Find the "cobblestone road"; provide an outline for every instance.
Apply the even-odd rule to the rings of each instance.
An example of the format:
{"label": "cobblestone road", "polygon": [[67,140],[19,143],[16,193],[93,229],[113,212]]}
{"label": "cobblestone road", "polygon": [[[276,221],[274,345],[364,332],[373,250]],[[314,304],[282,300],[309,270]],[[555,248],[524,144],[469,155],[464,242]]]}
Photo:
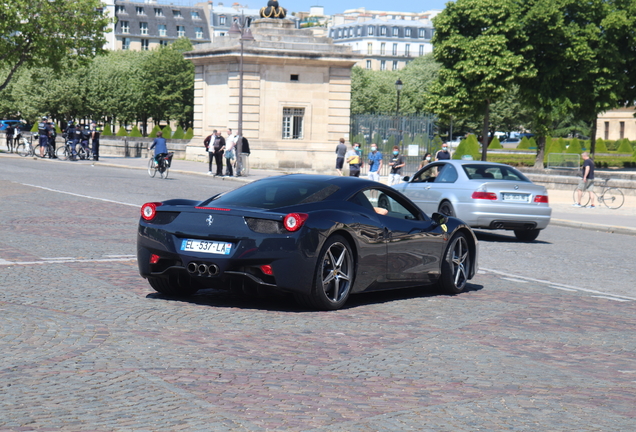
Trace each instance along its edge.
{"label": "cobblestone road", "polygon": [[625,297],[576,291],[566,285],[488,271],[477,276],[466,293],[456,296],[439,295],[429,290],[409,290],[354,296],[343,310],[332,312],[306,312],[287,298],[250,299],[206,289],[187,301],[158,296],[138,274],[134,257],[138,208],[65,195],[0,180],[0,431],[155,431],[159,430],[216,431],[312,430],[329,431],[424,430],[438,431],[513,430],[627,431],[636,429],[636,300]]}

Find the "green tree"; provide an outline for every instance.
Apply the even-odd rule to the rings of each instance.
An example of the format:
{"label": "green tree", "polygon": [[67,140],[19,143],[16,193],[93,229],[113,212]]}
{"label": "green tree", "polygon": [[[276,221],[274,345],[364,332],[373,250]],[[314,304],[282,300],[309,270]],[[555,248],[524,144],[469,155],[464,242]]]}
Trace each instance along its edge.
{"label": "green tree", "polygon": [[630,142],[629,139],[625,138],[623,139],[622,139],[620,144],[617,149],[617,153],[628,153],[630,154],[634,151]]}
{"label": "green tree", "polygon": [[432,98],[430,106],[434,113],[452,115],[463,115],[480,112],[483,120],[481,131],[483,141],[482,160],[487,160],[488,133],[490,129],[490,110],[491,104],[501,98],[510,90],[515,79],[525,74],[523,54],[515,49],[522,31],[515,2],[511,0],[458,0],[454,2],[448,2],[443,12],[435,17],[434,22],[436,31],[433,39],[435,59],[441,64],[437,80],[431,88]]}
{"label": "green tree", "polygon": [[503,147],[500,142],[500,140],[496,137],[494,137],[492,141],[490,143],[488,147],[490,149],[502,149]]}
{"label": "green tree", "polygon": [[85,63],[103,50],[105,42],[104,33],[109,21],[106,15],[102,13],[103,4],[98,0],[12,0],[3,4],[0,13],[0,60],[4,67],[0,72],[0,91],[4,90],[20,68],[39,67],[48,67],[57,72],[63,69]]}

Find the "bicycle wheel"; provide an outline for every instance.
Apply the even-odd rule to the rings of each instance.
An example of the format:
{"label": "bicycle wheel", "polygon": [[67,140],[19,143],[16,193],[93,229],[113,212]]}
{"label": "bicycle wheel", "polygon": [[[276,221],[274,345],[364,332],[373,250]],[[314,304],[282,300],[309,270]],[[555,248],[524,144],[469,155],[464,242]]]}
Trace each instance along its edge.
{"label": "bicycle wheel", "polygon": [[624,196],[623,192],[619,189],[615,188],[609,188],[604,192],[600,198],[607,207],[611,209],[617,209],[621,207],[624,203]]}
{"label": "bicycle wheel", "polygon": [[57,148],[55,154],[57,158],[64,161],[68,159],[68,154],[67,147],[65,146],[61,146]]}
{"label": "bicycle wheel", "polygon": [[41,145],[39,144],[35,146],[34,151],[34,157],[36,157],[41,158],[46,157],[46,151],[44,152],[44,156],[41,156],[40,149],[41,149]]}
{"label": "bicycle wheel", "polygon": [[77,150],[77,155],[80,160],[84,160],[87,159],[87,155],[85,150],[83,147],[79,146]]}
{"label": "bicycle wheel", "polygon": [[[583,207],[587,206],[590,200],[590,196],[587,192],[583,191],[582,193],[580,205]],[[579,189],[577,187],[573,192],[573,203],[576,204],[578,203],[578,193]]]}
{"label": "bicycle wheel", "polygon": [[155,175],[157,170],[153,162],[154,162],[154,159],[152,158],[149,159],[148,168],[148,173],[151,178],[153,178]]}
{"label": "bicycle wheel", "polygon": [[168,178],[169,168],[166,162],[167,161],[162,161],[162,167],[160,171],[161,178],[166,179]]}
{"label": "bicycle wheel", "polygon": [[25,157],[29,154],[28,150],[24,144],[22,143],[23,144],[18,144],[15,150],[17,154],[18,154],[23,157]]}

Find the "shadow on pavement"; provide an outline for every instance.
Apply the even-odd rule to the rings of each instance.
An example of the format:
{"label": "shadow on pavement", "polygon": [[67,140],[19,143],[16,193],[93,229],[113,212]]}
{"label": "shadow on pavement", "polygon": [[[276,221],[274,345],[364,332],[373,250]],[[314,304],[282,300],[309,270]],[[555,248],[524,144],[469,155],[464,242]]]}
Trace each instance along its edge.
{"label": "shadow on pavement", "polygon": [[479,241],[501,243],[522,243],[545,244],[553,244],[539,239],[535,240],[532,242],[524,242],[517,239],[514,235],[501,234],[490,232],[475,230],[474,232],[476,236]]}
{"label": "shadow on pavement", "polygon": [[[286,294],[255,295],[239,294],[229,291],[213,289],[201,289],[194,295],[190,297],[184,297],[170,296],[158,293],[147,294],[146,298],[151,299],[176,301],[205,306],[261,310],[270,311],[303,313],[316,311],[305,308],[297,304],[292,295]],[[442,292],[434,286],[426,286],[422,287],[398,289],[357,294],[352,295],[342,309],[351,309],[362,306],[419,298],[446,296],[452,295]],[[484,286],[468,283],[464,292],[472,292],[481,290]]]}

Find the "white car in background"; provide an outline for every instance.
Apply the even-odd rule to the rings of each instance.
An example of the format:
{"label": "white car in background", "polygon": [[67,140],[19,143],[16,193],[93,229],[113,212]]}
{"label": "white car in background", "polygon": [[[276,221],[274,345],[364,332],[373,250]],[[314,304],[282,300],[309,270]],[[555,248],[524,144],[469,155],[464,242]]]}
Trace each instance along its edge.
{"label": "white car in background", "polygon": [[535,184],[513,167],[503,164],[469,160],[446,160],[428,164],[421,169],[411,178],[405,177],[403,183],[392,186],[408,197],[428,215],[438,212],[448,216],[453,216],[462,220],[474,229],[511,230],[520,241],[534,241],[542,230],[549,225],[551,214],[546,187]]}

